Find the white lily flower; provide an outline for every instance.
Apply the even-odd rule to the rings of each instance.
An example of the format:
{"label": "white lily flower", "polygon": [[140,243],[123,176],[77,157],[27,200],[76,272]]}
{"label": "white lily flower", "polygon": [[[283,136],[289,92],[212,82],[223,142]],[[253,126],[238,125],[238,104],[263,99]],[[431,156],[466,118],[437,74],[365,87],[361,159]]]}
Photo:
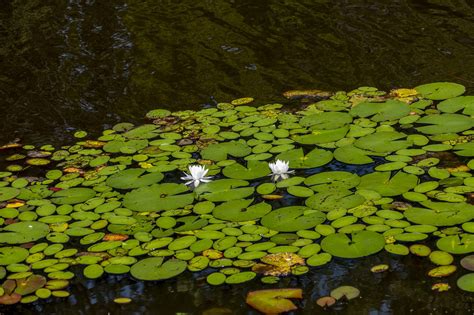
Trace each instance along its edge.
{"label": "white lily flower", "polygon": [[205,175],[210,171],[203,166],[199,165],[190,165],[188,168],[190,174],[184,173],[186,175],[180,179],[187,181],[185,184],[188,185],[194,185],[194,187],[198,187],[201,182],[202,182],[206,183],[211,181],[211,177]]}
{"label": "white lily flower", "polygon": [[273,181],[277,181],[280,179],[285,179],[289,178],[289,174],[291,174],[295,172],[293,170],[289,172],[289,163],[288,161],[276,160],[276,162],[274,163],[269,163],[269,166],[272,172],[271,176]]}

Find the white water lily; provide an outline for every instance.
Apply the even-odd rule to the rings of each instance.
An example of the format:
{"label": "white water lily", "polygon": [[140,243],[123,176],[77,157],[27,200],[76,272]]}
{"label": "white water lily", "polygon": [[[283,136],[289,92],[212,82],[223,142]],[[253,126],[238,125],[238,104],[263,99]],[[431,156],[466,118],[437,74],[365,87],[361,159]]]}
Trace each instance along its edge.
{"label": "white water lily", "polygon": [[276,162],[274,163],[269,163],[269,166],[272,172],[271,176],[273,181],[277,181],[280,179],[285,179],[289,178],[289,174],[291,174],[295,172],[293,170],[289,172],[289,163],[288,161],[276,160]]}
{"label": "white water lily", "polygon": [[211,181],[211,177],[205,175],[210,171],[203,166],[199,165],[190,165],[188,168],[190,174],[186,173],[184,177],[181,177],[181,179],[187,181],[185,184],[188,185],[194,185],[194,187],[198,187],[201,182],[202,182],[206,183]]}

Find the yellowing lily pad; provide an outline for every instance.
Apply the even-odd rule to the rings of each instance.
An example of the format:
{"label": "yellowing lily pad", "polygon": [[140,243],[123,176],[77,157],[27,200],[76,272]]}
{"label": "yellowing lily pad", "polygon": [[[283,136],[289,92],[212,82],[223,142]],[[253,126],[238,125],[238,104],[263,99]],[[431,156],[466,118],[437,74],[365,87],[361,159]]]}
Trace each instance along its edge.
{"label": "yellowing lily pad", "polygon": [[286,289],[274,289],[266,290],[252,291],[248,293],[246,299],[246,303],[261,312],[267,314],[275,314],[297,310],[296,305],[289,299],[302,299],[302,289],[288,288]]}

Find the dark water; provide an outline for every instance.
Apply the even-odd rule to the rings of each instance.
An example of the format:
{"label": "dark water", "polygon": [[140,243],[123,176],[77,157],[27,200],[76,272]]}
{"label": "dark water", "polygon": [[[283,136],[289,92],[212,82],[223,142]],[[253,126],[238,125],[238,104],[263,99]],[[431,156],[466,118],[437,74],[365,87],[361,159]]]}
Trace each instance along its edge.
{"label": "dark water", "polygon": [[[139,122],[147,111],[154,108],[187,109],[244,96],[255,96],[260,103],[282,101],[281,93],[287,89],[316,88],[331,90],[351,89],[365,84],[385,89],[411,86],[440,80],[461,82],[472,92],[474,88],[474,5],[468,0],[385,1],[297,0],[214,1],[210,0],[123,0],[86,1],[2,0],[0,7],[0,143],[19,137],[27,142],[65,144],[71,141],[71,132],[82,128],[95,134],[119,121]],[[425,260],[407,257],[395,258],[381,254],[372,258],[353,261],[336,261],[324,267],[313,269],[307,277],[285,278],[280,287],[303,287],[305,299],[298,304],[306,315],[321,312],[313,301],[341,284],[355,285],[361,289],[363,297],[326,313],[358,314],[473,314],[473,297],[456,289],[454,277],[447,280],[454,288],[446,294],[431,293],[429,289],[433,281],[424,276],[429,267]],[[168,282],[144,283],[113,276],[95,282],[78,280],[69,299],[54,299],[38,304],[0,310],[9,314],[198,314],[215,307],[225,308],[236,314],[254,314],[244,303],[248,290],[263,287],[258,282],[232,287],[209,287],[200,275],[186,275]],[[392,273],[373,275],[367,271],[371,266],[382,262],[392,264]],[[111,300],[120,295],[134,298],[134,303],[122,306],[114,304]]]}
{"label": "dark water", "polygon": [[456,81],[474,90],[474,2],[467,0],[368,1],[316,0],[178,0],[106,0],[102,1],[4,0],[0,2],[0,115],[2,119],[0,140],[4,142],[17,137],[36,143],[63,143],[68,141],[67,131],[78,129],[98,131],[118,121],[139,121],[148,110],[158,107],[177,109],[197,108],[203,104],[229,100],[243,96],[253,96],[262,101],[281,101],[281,94],[285,89],[302,88],[318,88],[331,90],[350,89],[363,85],[370,85],[385,89],[415,86],[421,83],[443,80]]}

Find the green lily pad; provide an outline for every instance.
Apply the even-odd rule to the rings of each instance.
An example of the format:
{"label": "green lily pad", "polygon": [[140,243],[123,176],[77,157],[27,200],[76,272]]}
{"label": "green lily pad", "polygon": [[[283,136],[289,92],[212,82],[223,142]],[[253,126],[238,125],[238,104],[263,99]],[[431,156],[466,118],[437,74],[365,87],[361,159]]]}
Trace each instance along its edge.
{"label": "green lily pad", "polygon": [[16,197],[20,194],[20,190],[16,188],[6,187],[1,187],[0,190],[0,202],[3,201],[5,201]]}
{"label": "green lily pad", "polygon": [[313,168],[325,165],[331,161],[333,157],[332,152],[320,149],[314,149],[307,154],[304,154],[303,148],[299,148],[280,153],[276,158],[276,160],[288,161],[290,168],[300,169],[303,168]]}
{"label": "green lily pad", "polygon": [[356,147],[352,145],[347,145],[342,147],[337,148],[334,152],[334,157],[337,161],[348,164],[354,164],[359,165],[372,163],[374,160],[368,155],[373,155],[373,152],[366,150],[361,149]]}
{"label": "green lily pad", "polygon": [[398,172],[392,177],[390,172],[374,172],[361,177],[361,182],[357,188],[360,189],[372,190],[377,192],[383,196],[395,196],[400,195],[414,188],[418,183],[418,177],[412,174],[407,174],[403,172]]}
{"label": "green lily pad", "polygon": [[360,177],[356,174],[348,172],[342,171],[331,171],[329,172],[324,172],[312,175],[308,177],[304,180],[304,184],[308,186],[313,186],[312,189],[316,191],[321,191],[333,189],[350,189],[356,187],[360,182]]}
{"label": "green lily pad", "polygon": [[245,272],[241,272],[234,274],[233,274],[226,278],[225,282],[228,284],[238,284],[249,281],[255,278],[256,277],[256,273],[251,271],[243,271]]}
{"label": "green lily pad", "polygon": [[150,211],[171,210],[181,208],[192,203],[194,200],[194,193],[188,193],[182,194],[189,191],[187,186],[181,184],[167,183],[164,184],[157,184],[136,189],[126,194],[123,200],[123,205],[129,209],[136,211]]}
{"label": "green lily pad", "polygon": [[40,222],[32,221],[26,221],[24,222],[19,222],[11,224],[2,229],[0,233],[0,243],[13,244],[20,244],[35,241],[46,236],[50,230],[48,225],[44,223]]}
{"label": "green lily pad", "polygon": [[298,143],[306,145],[310,145],[328,143],[337,141],[345,137],[349,129],[348,125],[340,128],[327,130],[314,130],[309,134],[299,136],[295,136],[293,139]]}
{"label": "green lily pad", "polygon": [[290,232],[312,228],[325,221],[326,217],[323,213],[317,210],[312,210],[309,208],[301,206],[291,206],[289,207],[285,207],[274,210],[263,217],[260,222],[264,226],[272,230],[283,232]]}
{"label": "green lily pad", "polygon": [[272,210],[272,208],[268,203],[263,202],[250,206],[253,201],[252,199],[248,200],[242,199],[244,200],[234,200],[225,202],[218,206],[214,208],[213,212],[213,216],[221,220],[237,222],[255,220],[260,218],[264,216]]}
{"label": "green lily pad", "polygon": [[239,142],[235,142],[231,141],[232,142],[228,142],[216,144],[211,144],[206,148],[201,151],[201,155],[203,159],[207,159],[216,161],[220,161],[227,160],[228,156],[237,157],[245,157],[251,153],[251,148],[245,144]]}
{"label": "green lily pad", "polygon": [[1,247],[0,250],[0,265],[4,266],[22,262],[23,261],[28,257],[29,253],[27,249],[20,247]]}
{"label": "green lily pad", "polygon": [[326,212],[337,209],[348,209],[356,207],[360,205],[365,202],[365,198],[358,194],[346,189],[341,189],[337,190],[330,190],[321,192],[314,195],[308,198],[305,203],[310,208]]}
{"label": "green lily pad", "polygon": [[437,82],[435,83],[431,83],[420,85],[415,88],[417,92],[425,98],[433,100],[442,100],[451,98],[456,97],[462,95],[465,91],[465,87],[461,85],[456,83],[446,82]]}
{"label": "green lily pad", "polygon": [[130,168],[132,169],[126,169],[112,175],[108,178],[106,182],[108,186],[118,189],[132,189],[141,187],[146,186],[160,182],[164,178],[163,174],[158,172],[150,173],[143,175],[145,171],[144,169]]}
{"label": "green lily pad", "polygon": [[385,239],[381,234],[371,231],[361,231],[350,234],[337,233],[326,236],[322,241],[321,245],[324,251],[336,257],[349,258],[357,258],[367,256],[378,252],[384,248],[385,244]]}
{"label": "green lily pad", "polygon": [[132,276],[140,280],[154,281],[167,279],[172,278],[180,274],[186,270],[187,264],[186,262],[181,260],[175,259],[169,259],[163,263],[163,257],[152,257],[150,258],[146,258],[136,263],[131,267],[130,272]]}
{"label": "green lily pad", "polygon": [[474,127],[474,119],[470,117],[464,115],[458,114],[436,114],[422,117],[416,123],[417,125],[421,124],[425,125],[420,127],[416,127],[416,130],[422,133],[431,135],[451,133],[456,133],[464,131],[470,129]]}
{"label": "green lily pad", "polygon": [[449,236],[443,237],[438,240],[436,244],[439,249],[446,252],[453,254],[468,254],[474,251],[474,235],[465,235],[461,237],[456,235]]}
{"label": "green lily pad", "polygon": [[[451,265],[454,259],[452,255],[446,252],[442,251],[434,251],[430,253],[429,258],[431,262],[437,265]],[[462,264],[462,259],[461,261],[461,266]]]}
{"label": "green lily pad", "polygon": [[244,180],[230,179],[221,179],[200,185],[195,189],[195,193],[201,198],[214,202],[218,202],[234,200],[241,199],[245,198],[253,194],[255,189],[254,187],[247,187],[250,183]]}
{"label": "green lily pad", "polygon": [[350,114],[357,117],[371,117],[371,120],[376,122],[399,119],[406,116],[410,113],[410,108],[406,103],[396,100],[388,100],[382,103],[368,102],[363,102],[358,104],[351,109]]}
{"label": "green lily pad", "polygon": [[51,197],[52,197],[51,201],[56,204],[76,204],[84,202],[94,197],[96,193],[93,189],[87,188],[69,188],[71,189],[66,189],[53,193]]}
{"label": "green lily pad", "polygon": [[407,137],[403,133],[392,131],[381,131],[379,132],[373,133],[360,138],[354,142],[355,146],[361,149],[372,151],[379,153],[387,153],[396,151],[407,148],[411,146],[411,142],[407,140],[401,140]]}
{"label": "green lily pad", "polygon": [[474,96],[461,96],[457,97],[451,98],[441,102],[436,107],[441,111],[445,113],[455,113],[463,109],[463,114],[470,116],[474,115]]}
{"label": "green lily pad", "polygon": [[457,280],[457,286],[461,289],[468,292],[474,292],[474,273],[470,273],[462,276]]}
{"label": "green lily pad", "polygon": [[425,201],[420,203],[427,208],[411,207],[405,211],[405,217],[411,222],[419,224],[426,224],[436,226],[451,226],[467,222],[474,219],[474,206],[469,204],[463,203],[439,202]]}
{"label": "green lily pad", "polygon": [[233,164],[225,167],[222,171],[223,175],[229,178],[234,179],[248,180],[255,179],[267,176],[271,171],[266,162],[256,161],[252,160],[247,162],[247,167],[244,166],[238,163]]}

